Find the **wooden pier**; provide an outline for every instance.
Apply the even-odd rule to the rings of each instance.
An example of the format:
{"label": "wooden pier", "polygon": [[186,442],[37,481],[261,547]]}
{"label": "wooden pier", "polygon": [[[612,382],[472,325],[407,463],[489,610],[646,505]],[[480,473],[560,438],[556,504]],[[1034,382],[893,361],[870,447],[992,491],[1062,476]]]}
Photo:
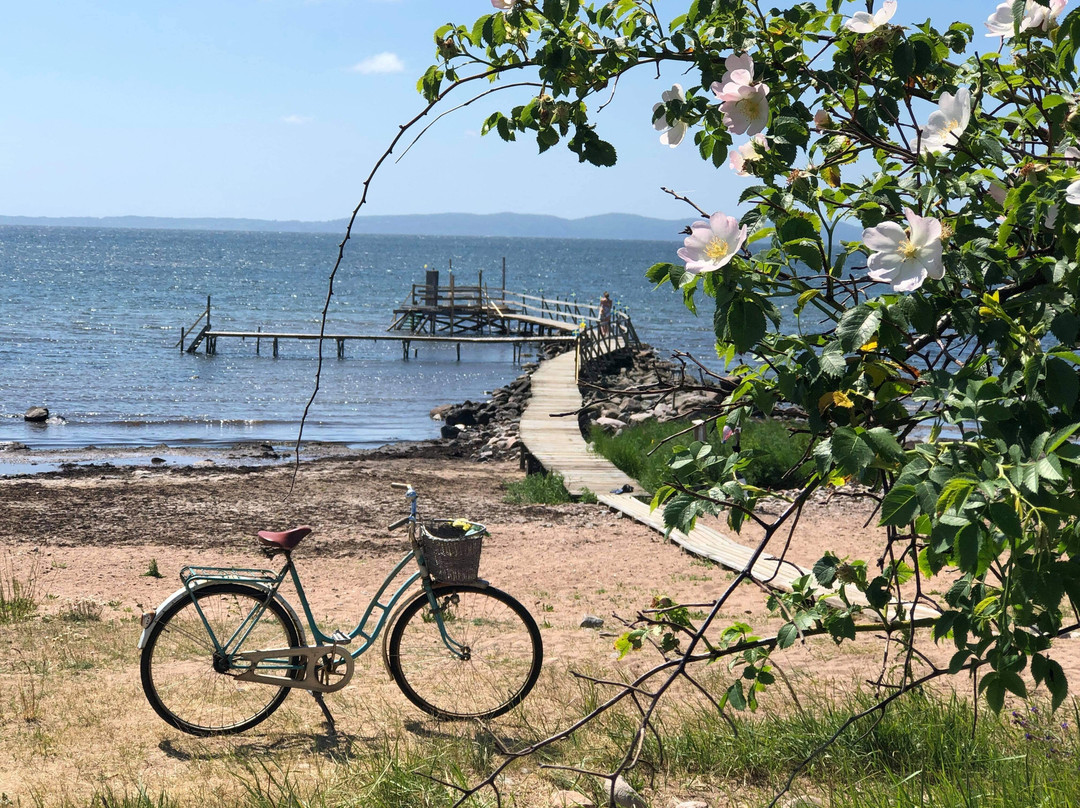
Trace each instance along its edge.
{"label": "wooden pier", "polygon": [[[447,285],[440,285],[439,272],[428,270],[424,283],[413,285],[403,301],[394,308],[391,325],[382,333],[309,333],[290,331],[215,329],[211,321],[212,312],[210,295],[205,309],[190,327],[182,328],[177,346],[181,352],[194,353],[202,349],[209,355],[217,354],[219,340],[235,339],[254,342],[256,354],[261,354],[263,343],[268,343],[273,356],[278,357],[283,341],[321,341],[334,343],[337,358],[344,359],[347,342],[399,342],[406,362],[421,344],[453,344],[460,362],[462,345],[512,345],[514,362],[520,360],[524,346],[544,344],[582,345],[586,353],[599,350],[596,335],[600,334],[599,307],[556,296],[533,295],[505,290],[505,266],[502,285],[488,289],[480,272],[475,285],[458,284],[452,271]],[[615,312],[604,330],[608,338],[616,333],[630,335],[636,344],[637,338],[628,316],[622,312]],[[579,338],[588,331],[595,335],[584,341]]]}

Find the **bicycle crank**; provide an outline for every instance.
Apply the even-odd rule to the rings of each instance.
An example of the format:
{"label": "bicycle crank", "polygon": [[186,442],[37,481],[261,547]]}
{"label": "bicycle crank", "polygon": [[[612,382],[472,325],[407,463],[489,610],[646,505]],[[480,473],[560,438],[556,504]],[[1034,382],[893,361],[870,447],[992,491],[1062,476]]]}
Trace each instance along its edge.
{"label": "bicycle crank", "polygon": [[[297,688],[321,693],[334,692],[346,686],[351,679],[354,671],[354,658],[338,645],[276,649],[241,653],[232,656],[232,665],[244,668],[234,677],[239,681],[262,683],[276,686]],[[296,671],[303,669],[304,677],[293,678]]]}

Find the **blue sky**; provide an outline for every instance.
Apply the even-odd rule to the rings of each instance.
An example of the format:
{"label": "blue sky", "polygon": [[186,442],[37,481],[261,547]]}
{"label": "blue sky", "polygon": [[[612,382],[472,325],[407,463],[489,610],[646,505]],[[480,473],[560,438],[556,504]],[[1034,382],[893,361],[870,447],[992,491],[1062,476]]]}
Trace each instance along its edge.
{"label": "blue sky", "polygon": [[[415,80],[433,60],[432,31],[445,21],[468,22],[492,10],[488,0],[40,0],[6,4],[0,34],[0,215],[93,216],[128,215],[323,220],[347,216],[360,197],[362,181],[399,126],[423,107]],[[687,207],[659,191],[663,185],[687,194],[707,208],[732,210],[745,182],[725,168],[715,171],[700,162],[689,140],[677,150],[660,145],[651,124],[651,107],[679,76],[642,73],[621,84],[614,101],[598,118],[602,133],[616,145],[621,161],[613,170],[582,166],[561,146],[539,157],[532,141],[504,145],[495,135],[479,136],[481,120],[499,101],[464,109],[440,121],[400,163],[386,165],[373,184],[368,214],[517,211],[574,217],[623,211],[667,219],[687,216]],[[982,39],[982,23],[995,8],[995,0],[900,0],[894,23],[917,23],[945,7],[950,17],[975,24],[979,49],[994,47],[994,40]],[[661,14],[687,4],[657,0]]]}

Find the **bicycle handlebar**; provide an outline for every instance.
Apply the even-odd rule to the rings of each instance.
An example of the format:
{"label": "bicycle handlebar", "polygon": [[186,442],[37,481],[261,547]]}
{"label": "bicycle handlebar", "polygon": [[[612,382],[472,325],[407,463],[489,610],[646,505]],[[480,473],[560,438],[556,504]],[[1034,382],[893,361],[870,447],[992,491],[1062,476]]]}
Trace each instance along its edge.
{"label": "bicycle handlebar", "polygon": [[417,510],[417,501],[418,497],[417,493],[410,484],[399,482],[390,482],[391,488],[406,491],[406,495],[410,502],[410,515],[402,518],[392,523],[388,526],[388,530],[394,530],[410,522],[416,520]]}

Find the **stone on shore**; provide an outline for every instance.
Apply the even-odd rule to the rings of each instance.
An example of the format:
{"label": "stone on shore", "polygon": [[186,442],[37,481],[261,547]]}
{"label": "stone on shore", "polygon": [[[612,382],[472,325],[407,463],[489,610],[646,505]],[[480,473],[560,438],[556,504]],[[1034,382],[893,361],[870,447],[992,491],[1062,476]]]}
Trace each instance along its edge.
{"label": "stone on shore", "polygon": [[614,800],[617,806],[621,808],[648,808],[647,804],[638,792],[626,781],[621,776],[617,776],[615,782],[613,792]]}
{"label": "stone on shore", "polygon": [[24,413],[24,420],[30,422],[44,422],[48,420],[49,416],[49,411],[46,407],[38,406],[32,406]]}

